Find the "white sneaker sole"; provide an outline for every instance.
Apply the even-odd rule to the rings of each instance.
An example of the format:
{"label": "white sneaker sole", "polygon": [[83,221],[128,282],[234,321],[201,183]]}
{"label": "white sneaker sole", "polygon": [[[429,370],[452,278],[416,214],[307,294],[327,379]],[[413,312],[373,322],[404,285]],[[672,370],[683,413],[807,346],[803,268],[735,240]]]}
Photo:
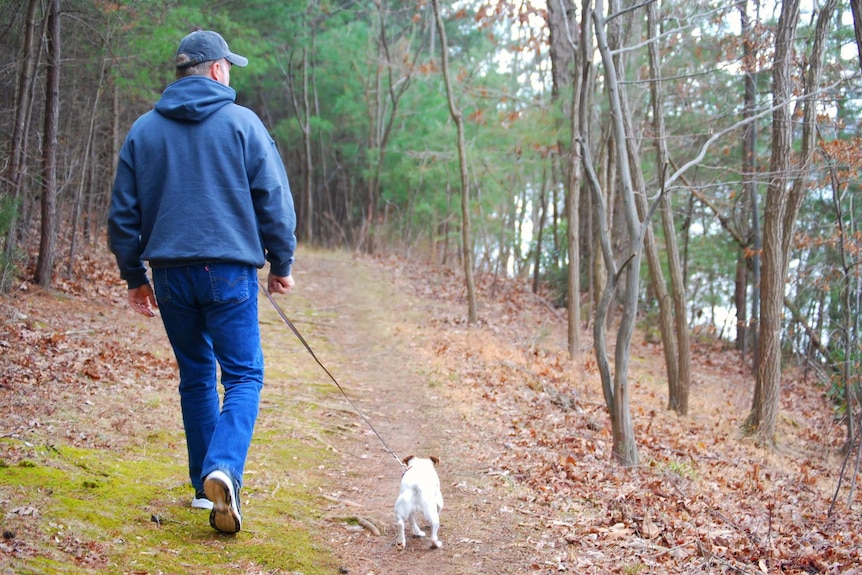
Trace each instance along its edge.
{"label": "white sneaker sole", "polygon": [[194,497],[191,503],[191,507],[196,509],[200,509],[211,510],[213,506],[212,502],[206,498],[200,498]]}

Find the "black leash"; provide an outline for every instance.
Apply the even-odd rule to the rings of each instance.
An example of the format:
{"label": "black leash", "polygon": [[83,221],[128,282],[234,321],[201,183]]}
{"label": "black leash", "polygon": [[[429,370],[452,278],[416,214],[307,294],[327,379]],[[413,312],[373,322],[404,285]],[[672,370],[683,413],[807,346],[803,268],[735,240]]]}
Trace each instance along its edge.
{"label": "black leash", "polygon": [[403,462],[393,451],[364,414],[349,397],[333,375],[318,358],[310,346],[295,326],[289,319],[269,292],[267,288],[258,277],[258,283],[261,289],[283,321],[290,329],[303,345],[317,363],[330,378],[348,402],[364,421],[381,442],[390,455],[392,455],[403,468],[407,468]]}

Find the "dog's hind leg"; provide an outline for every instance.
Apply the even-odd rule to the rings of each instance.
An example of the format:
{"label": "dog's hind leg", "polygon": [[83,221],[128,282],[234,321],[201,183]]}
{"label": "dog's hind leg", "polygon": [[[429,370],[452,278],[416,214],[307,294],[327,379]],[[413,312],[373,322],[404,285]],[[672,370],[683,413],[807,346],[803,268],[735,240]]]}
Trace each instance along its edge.
{"label": "dog's hind leg", "polygon": [[396,515],[397,523],[397,532],[396,547],[403,549],[406,545],[405,532],[405,524],[403,519],[400,515]]}
{"label": "dog's hind leg", "polygon": [[419,527],[417,520],[417,514],[415,511],[410,514],[410,518],[412,530],[413,535],[420,537],[425,537],[426,533]]}
{"label": "dog's hind leg", "polygon": [[436,506],[427,506],[424,512],[425,517],[429,522],[431,526],[431,548],[442,548],[442,541],[440,541],[438,537],[439,523],[439,514]]}

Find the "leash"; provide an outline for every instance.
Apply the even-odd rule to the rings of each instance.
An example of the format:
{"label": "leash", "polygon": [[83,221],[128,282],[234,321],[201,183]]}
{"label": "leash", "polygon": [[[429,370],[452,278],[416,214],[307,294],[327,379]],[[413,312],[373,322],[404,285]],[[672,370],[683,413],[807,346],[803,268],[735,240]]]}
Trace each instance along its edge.
{"label": "leash", "polygon": [[359,415],[380,441],[388,453],[406,470],[407,466],[402,461],[389,446],[364,414],[349,397],[336,379],[321,361],[299,331],[286,315],[282,309],[274,299],[262,281],[258,277],[258,283],[261,290],[266,296],[282,320],[298,339],[316,362],[329,377],[339,390],[351,406]]}

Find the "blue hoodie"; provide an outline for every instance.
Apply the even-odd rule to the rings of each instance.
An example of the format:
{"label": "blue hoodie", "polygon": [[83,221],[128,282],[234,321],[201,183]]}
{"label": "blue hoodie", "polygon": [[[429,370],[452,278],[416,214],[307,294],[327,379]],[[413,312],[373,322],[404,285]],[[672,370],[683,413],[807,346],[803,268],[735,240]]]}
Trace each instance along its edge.
{"label": "blue hoodie", "polygon": [[258,117],[250,110],[235,104],[236,91],[209,78],[193,76],[178,80],[167,87],[153,110],[141,116],[132,126],[121,150],[113,190],[108,224],[109,244],[116,257],[122,277],[131,289],[147,283],[145,260],[154,268],[218,261],[250,264],[260,268],[269,260],[271,274],[289,276],[296,245],[294,205],[284,167],[273,140]]}

